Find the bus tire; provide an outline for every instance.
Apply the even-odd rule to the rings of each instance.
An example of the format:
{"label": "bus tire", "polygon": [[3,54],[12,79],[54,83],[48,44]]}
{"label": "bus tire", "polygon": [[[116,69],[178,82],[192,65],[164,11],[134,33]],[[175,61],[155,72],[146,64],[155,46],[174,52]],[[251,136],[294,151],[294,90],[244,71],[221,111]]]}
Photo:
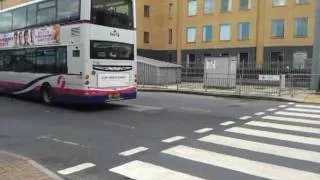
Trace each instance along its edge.
{"label": "bus tire", "polygon": [[41,99],[44,104],[51,105],[53,104],[53,94],[52,87],[47,83],[46,83],[42,85],[41,90]]}

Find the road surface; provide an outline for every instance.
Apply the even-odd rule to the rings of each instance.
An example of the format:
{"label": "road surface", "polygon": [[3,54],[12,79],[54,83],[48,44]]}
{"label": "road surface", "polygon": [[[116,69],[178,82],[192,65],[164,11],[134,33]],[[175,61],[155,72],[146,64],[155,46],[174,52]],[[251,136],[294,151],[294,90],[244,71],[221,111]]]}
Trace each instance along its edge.
{"label": "road surface", "polygon": [[269,101],[250,100],[165,93],[156,93],[140,92],[137,100],[131,101],[114,103],[103,106],[76,107],[72,106],[46,106],[39,103],[2,96],[0,100],[0,149],[29,157],[66,179],[91,179],[124,180],[128,179],[149,180],[162,180],[231,179],[244,180],[267,179],[320,179],[320,106]]}

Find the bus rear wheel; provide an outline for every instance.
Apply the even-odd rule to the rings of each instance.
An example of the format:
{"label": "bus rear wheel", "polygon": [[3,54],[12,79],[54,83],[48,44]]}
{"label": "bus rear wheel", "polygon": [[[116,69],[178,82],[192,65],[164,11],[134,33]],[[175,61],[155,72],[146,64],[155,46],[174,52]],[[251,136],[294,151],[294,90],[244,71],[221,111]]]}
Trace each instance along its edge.
{"label": "bus rear wheel", "polygon": [[53,101],[53,94],[51,86],[48,84],[46,84],[42,86],[41,91],[42,102],[48,105],[52,105]]}

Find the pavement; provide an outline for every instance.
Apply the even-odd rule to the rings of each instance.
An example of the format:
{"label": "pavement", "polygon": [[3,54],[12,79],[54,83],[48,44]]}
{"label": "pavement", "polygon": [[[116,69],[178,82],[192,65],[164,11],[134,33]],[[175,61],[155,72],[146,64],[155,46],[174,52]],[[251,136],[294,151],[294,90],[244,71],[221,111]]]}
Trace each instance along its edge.
{"label": "pavement", "polygon": [[128,179],[147,180],[163,179],[167,180],[226,179],[248,180],[271,179],[320,179],[320,105],[305,103],[219,97],[172,93],[150,92],[139,92],[137,100],[125,101],[109,104],[105,106],[45,106],[40,103],[1,96],[0,101],[0,149],[29,157],[60,177],[69,180],[124,180]]}
{"label": "pavement", "polygon": [[289,88],[284,88],[279,94],[279,88],[275,87],[261,86],[243,86],[240,90],[236,88],[232,89],[204,89],[201,84],[190,83],[192,84],[182,85],[179,87],[176,85],[159,86],[145,85],[139,85],[139,91],[150,92],[163,92],[191,94],[210,96],[227,97],[240,98],[255,99],[266,100],[283,101],[290,102],[313,103],[320,103],[320,94],[314,91],[308,90],[296,90],[292,93]]}
{"label": "pavement", "polygon": [[0,180],[62,180],[62,179],[39,164],[32,160],[18,155],[2,151],[0,151]]}

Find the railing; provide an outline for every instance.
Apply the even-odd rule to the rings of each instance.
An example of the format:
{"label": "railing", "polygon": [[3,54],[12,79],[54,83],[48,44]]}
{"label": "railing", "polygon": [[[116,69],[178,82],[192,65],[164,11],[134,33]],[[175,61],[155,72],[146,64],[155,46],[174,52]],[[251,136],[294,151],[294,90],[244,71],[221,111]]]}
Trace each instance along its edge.
{"label": "railing", "polygon": [[158,75],[146,74],[139,74],[139,86],[145,88],[153,88],[166,89],[174,91],[189,91],[225,94],[241,95],[264,96],[294,96],[303,93],[314,93],[311,89],[311,80],[313,76],[320,76],[320,75],[313,75],[309,69],[294,70],[290,71],[283,69],[277,69],[239,68],[236,73],[206,73],[200,69],[179,69],[175,76],[163,74]]}

